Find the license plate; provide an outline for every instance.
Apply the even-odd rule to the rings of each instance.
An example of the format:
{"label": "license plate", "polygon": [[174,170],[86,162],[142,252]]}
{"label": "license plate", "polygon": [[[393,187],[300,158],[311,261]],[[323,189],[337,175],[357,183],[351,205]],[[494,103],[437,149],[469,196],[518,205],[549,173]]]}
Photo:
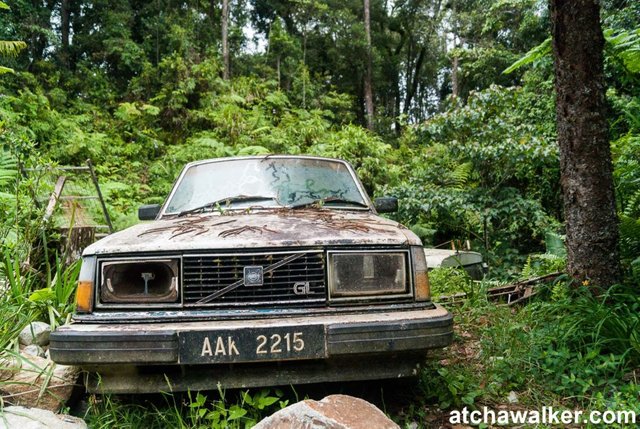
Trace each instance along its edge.
{"label": "license plate", "polygon": [[326,358],[326,346],[324,326],[319,325],[279,328],[262,328],[224,329],[209,331],[191,331],[178,333],[180,364],[228,363],[260,361],[271,361]]}

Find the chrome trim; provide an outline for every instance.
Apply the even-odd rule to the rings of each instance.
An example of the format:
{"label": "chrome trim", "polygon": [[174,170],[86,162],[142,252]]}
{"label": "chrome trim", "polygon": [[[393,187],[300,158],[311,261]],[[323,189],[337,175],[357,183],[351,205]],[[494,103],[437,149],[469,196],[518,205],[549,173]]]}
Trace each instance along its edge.
{"label": "chrome trim", "polygon": [[[379,249],[374,250],[327,250],[326,267],[327,289],[328,304],[335,303],[359,301],[368,300],[366,301],[381,300],[389,300],[401,298],[414,298],[414,273],[413,266],[410,255],[410,249]],[[391,294],[351,296],[352,297],[332,297],[332,287],[331,283],[332,275],[332,271],[331,254],[352,254],[375,253],[385,253],[389,254],[398,253],[405,253],[405,264],[407,271],[408,289],[405,293]]]}
{"label": "chrome trim", "polygon": [[182,257],[204,257],[227,256],[237,255],[240,256],[256,256],[269,255],[286,254],[309,253],[315,252],[317,253],[324,252],[324,248],[321,247],[317,248],[307,248],[303,250],[277,251],[273,252],[269,251],[259,252],[228,251],[227,252],[211,253],[185,253]]}

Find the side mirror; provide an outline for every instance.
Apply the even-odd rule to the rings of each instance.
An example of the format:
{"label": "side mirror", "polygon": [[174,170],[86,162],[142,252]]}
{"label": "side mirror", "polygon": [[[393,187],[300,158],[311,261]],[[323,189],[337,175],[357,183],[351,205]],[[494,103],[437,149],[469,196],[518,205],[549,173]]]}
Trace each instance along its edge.
{"label": "side mirror", "polygon": [[383,197],[375,199],[374,205],[376,209],[379,213],[392,213],[398,211],[398,199],[395,197]]}
{"label": "side mirror", "polygon": [[138,208],[138,216],[139,220],[155,220],[160,211],[161,207],[159,204],[150,204],[148,205],[143,205]]}

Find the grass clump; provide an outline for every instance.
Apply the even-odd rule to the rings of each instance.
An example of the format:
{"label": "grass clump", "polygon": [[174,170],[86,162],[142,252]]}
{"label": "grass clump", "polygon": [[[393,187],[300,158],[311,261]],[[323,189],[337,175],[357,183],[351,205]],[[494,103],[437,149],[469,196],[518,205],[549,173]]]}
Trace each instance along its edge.
{"label": "grass clump", "polygon": [[217,392],[211,392],[214,397],[200,392],[189,392],[185,394],[163,393],[161,397],[147,398],[139,396],[130,399],[110,395],[90,396],[87,410],[83,417],[91,428],[99,429],[122,428],[139,428],[216,429],[236,429],[253,427],[256,423],[274,412],[287,406],[289,400],[283,400],[283,391],[266,389],[251,391],[240,391],[228,399],[224,390],[219,387]]}

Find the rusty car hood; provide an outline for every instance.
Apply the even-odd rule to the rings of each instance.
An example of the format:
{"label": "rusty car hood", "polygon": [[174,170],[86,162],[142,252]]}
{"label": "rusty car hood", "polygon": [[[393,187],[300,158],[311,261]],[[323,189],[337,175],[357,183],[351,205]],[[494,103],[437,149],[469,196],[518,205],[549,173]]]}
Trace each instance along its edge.
{"label": "rusty car hood", "polygon": [[339,245],[420,245],[420,240],[414,233],[397,222],[383,218],[369,212],[362,212],[324,209],[283,209],[275,210],[256,211],[252,213],[236,212],[227,212],[223,215],[210,213],[173,218],[138,224],[122,231],[109,235],[86,248],[83,255],[204,250],[219,250],[245,248],[260,248]]}

